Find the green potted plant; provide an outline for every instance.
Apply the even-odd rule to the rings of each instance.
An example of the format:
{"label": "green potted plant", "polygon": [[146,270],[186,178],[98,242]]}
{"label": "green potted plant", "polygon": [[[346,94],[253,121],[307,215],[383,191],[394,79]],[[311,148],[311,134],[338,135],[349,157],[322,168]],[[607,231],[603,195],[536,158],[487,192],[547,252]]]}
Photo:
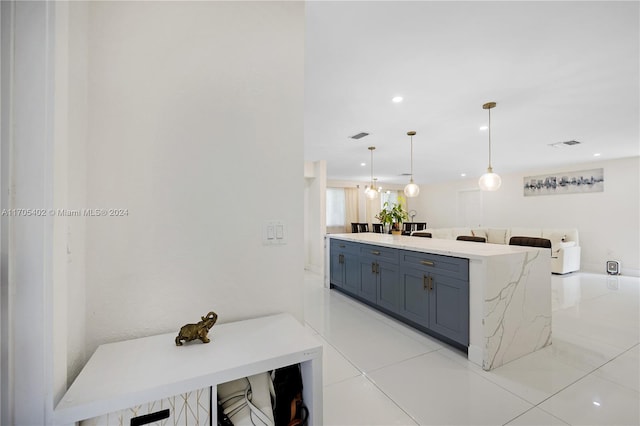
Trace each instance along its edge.
{"label": "green potted plant", "polygon": [[398,203],[389,204],[389,202],[385,202],[382,209],[376,217],[383,225],[388,225],[391,229],[391,233],[397,235],[401,234],[402,223],[408,219],[408,214],[402,204],[404,200],[402,197],[398,197]]}

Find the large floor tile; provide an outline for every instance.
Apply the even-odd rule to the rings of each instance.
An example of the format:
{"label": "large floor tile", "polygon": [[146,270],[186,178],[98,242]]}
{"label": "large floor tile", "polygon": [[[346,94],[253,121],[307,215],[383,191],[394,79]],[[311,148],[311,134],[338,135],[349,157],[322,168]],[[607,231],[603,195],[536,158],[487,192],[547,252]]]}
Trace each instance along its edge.
{"label": "large floor tile", "polygon": [[538,408],[532,408],[532,409],[519,416],[506,424],[509,426],[564,426],[569,424]]}
{"label": "large floor tile", "polygon": [[533,353],[520,358],[491,371],[480,371],[482,376],[494,383],[535,405],[541,402],[590,373],[591,369],[581,369],[566,363],[556,356],[551,347],[547,347]]}
{"label": "large floor tile", "polygon": [[331,344],[340,349],[342,354],[362,371],[367,372],[395,363],[436,350],[441,346],[427,341],[421,342],[399,333],[394,329],[379,321],[374,320],[356,325],[349,325],[335,330],[324,336]]}
{"label": "large floor tile", "polygon": [[572,425],[594,425],[637,426],[640,422],[640,393],[595,376],[589,375],[555,395],[543,403],[538,407]]}
{"label": "large floor tile", "polygon": [[318,337],[323,344],[323,384],[326,386],[355,377],[360,376],[362,373],[330,344],[325,339]]}
{"label": "large floor tile", "polygon": [[640,393],[640,345],[636,345],[635,347],[617,357],[604,365],[595,371],[594,375],[600,378],[608,380],[636,391]]}
{"label": "large floor tile", "polygon": [[413,425],[417,424],[390,399],[364,376],[361,376],[324,387],[324,396],[323,425],[371,425]]}
{"label": "large floor tile", "polygon": [[482,377],[475,372],[451,360],[437,352],[433,352],[373,372],[369,375],[381,389],[422,425],[496,425],[505,423],[534,406]]}

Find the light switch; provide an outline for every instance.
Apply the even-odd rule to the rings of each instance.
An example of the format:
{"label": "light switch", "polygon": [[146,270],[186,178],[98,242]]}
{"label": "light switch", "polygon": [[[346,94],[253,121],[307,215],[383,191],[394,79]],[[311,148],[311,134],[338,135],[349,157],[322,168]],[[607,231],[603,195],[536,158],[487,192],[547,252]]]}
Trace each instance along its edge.
{"label": "light switch", "polygon": [[262,232],[262,241],[264,245],[286,245],[286,234],[285,225],[283,221],[275,220],[268,220],[263,223]]}

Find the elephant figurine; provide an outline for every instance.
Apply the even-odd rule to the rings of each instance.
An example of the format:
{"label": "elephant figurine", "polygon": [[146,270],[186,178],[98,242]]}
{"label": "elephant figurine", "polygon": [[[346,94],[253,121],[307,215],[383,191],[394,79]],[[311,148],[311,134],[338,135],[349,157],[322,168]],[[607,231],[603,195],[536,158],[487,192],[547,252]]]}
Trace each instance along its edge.
{"label": "elephant figurine", "polygon": [[201,321],[195,324],[187,324],[182,326],[175,340],[175,344],[179,346],[183,345],[183,341],[187,342],[198,339],[205,343],[209,343],[210,339],[206,335],[216,322],[218,317],[216,313],[212,311],[205,316],[201,316]]}

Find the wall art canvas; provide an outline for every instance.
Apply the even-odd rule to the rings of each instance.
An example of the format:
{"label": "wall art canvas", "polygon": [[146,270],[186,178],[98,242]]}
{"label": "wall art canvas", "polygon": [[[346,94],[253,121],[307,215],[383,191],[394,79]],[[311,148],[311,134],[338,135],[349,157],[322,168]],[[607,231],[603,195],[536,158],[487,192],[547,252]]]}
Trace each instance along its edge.
{"label": "wall art canvas", "polygon": [[604,168],[597,169],[542,175],[524,177],[524,196],[554,195],[561,194],[604,192]]}

